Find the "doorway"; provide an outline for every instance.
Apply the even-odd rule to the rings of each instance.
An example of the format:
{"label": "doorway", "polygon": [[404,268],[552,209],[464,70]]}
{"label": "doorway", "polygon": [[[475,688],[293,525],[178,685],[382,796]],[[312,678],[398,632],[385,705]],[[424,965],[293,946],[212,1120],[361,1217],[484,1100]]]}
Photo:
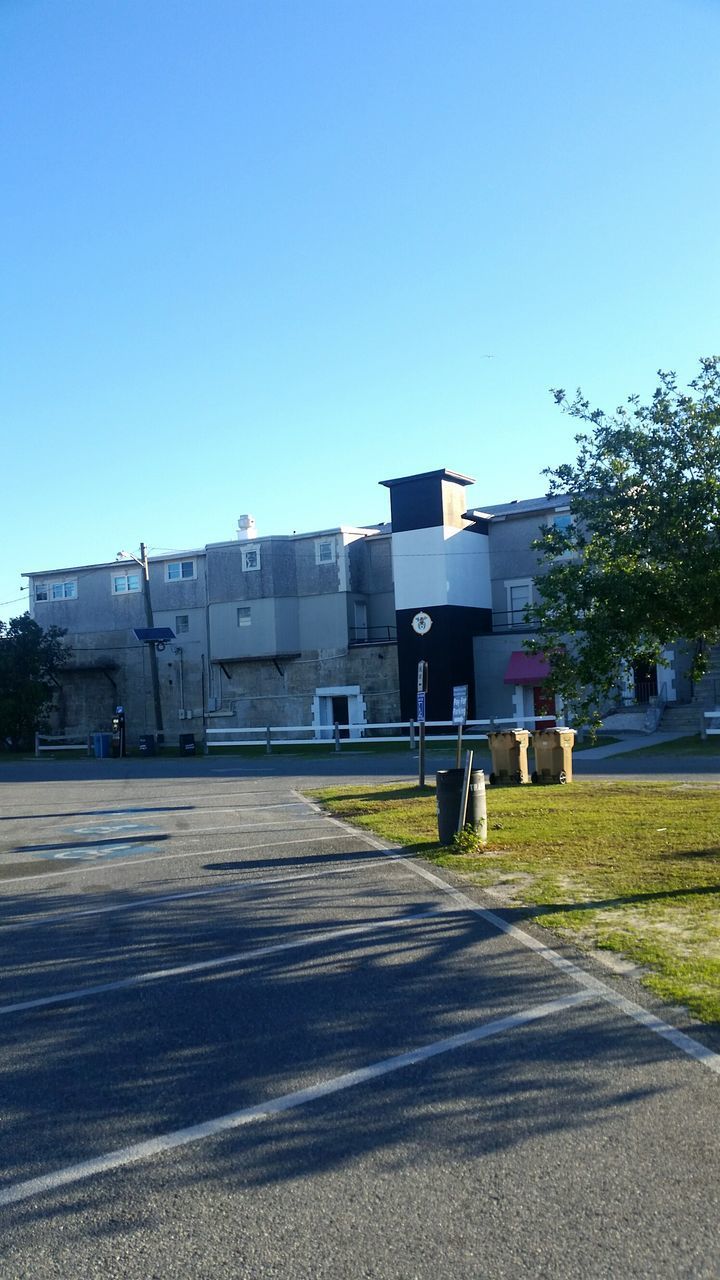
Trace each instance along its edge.
{"label": "doorway", "polygon": [[535,729],[538,731],[555,727],[556,723],[555,697],[541,686],[533,686],[533,714],[535,718]]}
{"label": "doorway", "polygon": [[333,726],[336,724],[341,725],[339,733],[341,738],[349,738],[349,704],[347,695],[334,695],[331,697],[332,713],[332,722]]}
{"label": "doorway", "polygon": [[362,727],[366,720],[366,704],[358,685],[328,687],[316,689],[312,705],[312,720],[316,738],[331,739],[334,735],[334,723],[350,727],[341,729],[341,738],[356,738],[362,736]]}
{"label": "doorway", "polygon": [[633,676],[635,701],[639,704],[648,704],[658,693],[657,668],[656,663],[650,659],[639,658],[633,662]]}

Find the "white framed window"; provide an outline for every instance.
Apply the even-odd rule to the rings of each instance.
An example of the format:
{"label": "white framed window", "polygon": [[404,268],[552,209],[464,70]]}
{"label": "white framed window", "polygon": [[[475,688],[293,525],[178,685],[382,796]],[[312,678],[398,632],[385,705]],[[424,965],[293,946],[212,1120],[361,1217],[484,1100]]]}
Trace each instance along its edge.
{"label": "white framed window", "polygon": [[252,623],[251,607],[247,606],[239,606],[237,609],[237,623],[238,627],[250,626]]}
{"label": "white framed window", "polygon": [[243,571],[260,571],[260,546],[247,546],[242,548],[242,567]]}
{"label": "white framed window", "polygon": [[112,593],[116,595],[140,592],[142,588],[142,583],[141,574],[137,572],[128,572],[130,573],[116,574],[112,575]]}
{"label": "white framed window", "polygon": [[185,614],[186,615],[177,615],[175,618],[175,631],[176,635],[188,633],[189,629],[189,615]]}
{"label": "white framed window", "polygon": [[170,562],[166,562],[165,569],[165,581],[170,582],[195,579],[197,575],[196,566],[196,561],[193,559]]}
{"label": "white framed window", "polygon": [[315,542],[315,554],[316,564],[330,564],[335,562],[336,556],[336,547],[335,540],[331,538],[325,539],[317,539]]}
{"label": "white framed window", "polygon": [[526,609],[533,603],[533,579],[516,580],[506,581],[505,585],[506,593],[508,624],[512,626],[521,626],[526,622],[525,613]]}
{"label": "white framed window", "polygon": [[54,581],[35,584],[35,601],[42,601],[77,598],[77,580]]}

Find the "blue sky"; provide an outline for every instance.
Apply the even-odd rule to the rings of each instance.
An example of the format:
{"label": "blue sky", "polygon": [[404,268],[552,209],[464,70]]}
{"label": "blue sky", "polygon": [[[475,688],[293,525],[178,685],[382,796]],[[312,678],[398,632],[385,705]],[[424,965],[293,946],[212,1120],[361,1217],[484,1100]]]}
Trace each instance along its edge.
{"label": "blue sky", "polygon": [[20,572],[111,559],[119,548],[183,549],[233,536],[238,514],[253,512],[260,533],[283,533],[387,518],[385,478],[445,466],[478,477],[467,498],[474,505],[541,493],[543,467],[574,457],[574,424],[554,407],[548,388],[581,386],[593,401],[609,409],[634,391],[649,394],[660,366],[690,380],[700,356],[717,353],[720,286],[718,66],[720,7],[715,0],[474,0],[114,0],[0,0],[0,124],[3,182],[0,210],[0,416],[3,438],[0,618],[23,611]]}

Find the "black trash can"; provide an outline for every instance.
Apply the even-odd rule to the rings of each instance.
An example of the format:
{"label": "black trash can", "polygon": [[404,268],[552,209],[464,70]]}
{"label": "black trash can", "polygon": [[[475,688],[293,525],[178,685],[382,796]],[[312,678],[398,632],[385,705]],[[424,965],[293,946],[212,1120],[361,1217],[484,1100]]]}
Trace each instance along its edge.
{"label": "black trash can", "polygon": [[139,750],[142,755],[154,755],[156,750],[154,735],[141,735],[139,738]]}
{"label": "black trash can", "polygon": [[[436,774],[436,793],[439,842],[444,845],[450,845],[457,830],[461,807],[464,773],[463,769],[440,770]],[[482,797],[485,790],[485,776],[483,770],[471,770],[470,783],[465,825],[480,826],[483,814]]]}
{"label": "black trash can", "polygon": [[190,733],[179,734],[179,743],[181,754],[186,755],[194,755],[196,751],[195,735]]}

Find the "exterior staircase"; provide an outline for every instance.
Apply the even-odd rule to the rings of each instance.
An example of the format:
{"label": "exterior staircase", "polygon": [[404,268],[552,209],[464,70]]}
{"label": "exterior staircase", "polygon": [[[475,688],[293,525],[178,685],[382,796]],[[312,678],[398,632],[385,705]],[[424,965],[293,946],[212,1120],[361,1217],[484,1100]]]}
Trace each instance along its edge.
{"label": "exterior staircase", "polygon": [[661,733],[681,733],[687,736],[696,735],[701,732],[704,708],[694,702],[686,704],[668,704],[663,711],[658,728]]}

